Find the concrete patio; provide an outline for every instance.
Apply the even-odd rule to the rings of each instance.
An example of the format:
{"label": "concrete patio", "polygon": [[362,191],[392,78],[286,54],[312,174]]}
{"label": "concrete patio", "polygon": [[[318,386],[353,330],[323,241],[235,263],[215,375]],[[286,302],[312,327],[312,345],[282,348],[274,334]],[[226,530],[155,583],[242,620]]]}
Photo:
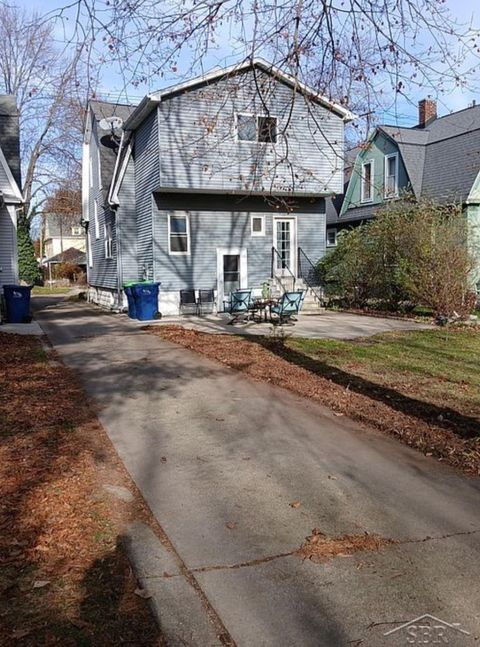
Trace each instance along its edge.
{"label": "concrete patio", "polygon": [[[343,339],[351,339],[371,336],[381,332],[429,329],[433,326],[411,320],[368,316],[330,311],[323,311],[316,314],[300,314],[297,321],[292,324],[280,326],[268,322],[258,323],[251,321],[230,325],[231,316],[227,314],[213,314],[200,317],[186,315],[178,317],[166,317],[159,321],[151,322],[156,325],[174,324],[214,334],[239,334],[243,335],[288,336],[318,339],[324,338]],[[142,325],[146,322],[137,322]]]}

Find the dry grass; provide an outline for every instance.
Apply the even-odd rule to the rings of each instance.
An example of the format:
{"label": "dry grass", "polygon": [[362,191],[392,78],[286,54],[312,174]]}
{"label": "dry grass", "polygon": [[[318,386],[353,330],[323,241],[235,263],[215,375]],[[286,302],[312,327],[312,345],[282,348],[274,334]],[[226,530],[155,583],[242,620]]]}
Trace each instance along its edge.
{"label": "dry grass", "polygon": [[[34,645],[116,645],[126,643],[141,645],[159,644],[160,639],[147,602],[134,594],[136,584],[120,538],[125,525],[133,518],[149,519],[149,514],[95,416],[95,410],[76,381],[74,374],[64,367],[51,352],[45,353],[38,339],[0,333],[0,629],[3,644]],[[133,503],[125,503],[107,494],[103,487],[107,483],[126,487],[136,494]]]}
{"label": "dry grass", "polygon": [[[429,391],[436,394],[435,398],[423,397],[418,388],[419,373],[413,369],[408,375],[408,361],[402,374],[407,387],[403,388],[392,372],[384,369],[390,360],[383,347],[384,366],[370,367],[370,372],[365,373],[365,361],[362,365],[364,372],[355,371],[362,358],[346,354],[345,365],[330,359],[327,347],[321,355],[315,355],[319,346],[311,340],[291,340],[286,342],[265,338],[244,338],[231,335],[213,335],[177,326],[152,326],[147,329],[152,333],[209,357],[244,373],[253,379],[272,383],[327,406],[338,415],[343,415],[395,437],[425,454],[458,468],[469,474],[480,475],[480,408],[476,406],[475,396],[468,396],[469,407],[462,407],[462,400],[465,390],[460,383],[456,399],[457,407],[453,406],[448,375],[432,374],[428,377]],[[461,374],[461,362],[465,361],[465,372],[472,362],[478,367],[478,362],[472,354],[470,360],[456,361],[455,374]],[[409,333],[400,333],[394,340],[401,356],[402,334],[407,338]],[[359,342],[357,346],[375,345],[375,338]],[[347,366],[348,356],[355,365]],[[334,350],[330,348],[331,358],[335,357]],[[445,354],[448,360],[448,343]],[[343,342],[330,342],[337,345]]]}
{"label": "dry grass", "polygon": [[396,543],[394,540],[384,538],[377,535],[364,534],[362,535],[345,535],[333,538],[327,536],[315,527],[311,535],[307,537],[305,542],[297,553],[300,556],[315,562],[324,562],[337,557],[348,556],[358,552],[376,552],[389,545]]}

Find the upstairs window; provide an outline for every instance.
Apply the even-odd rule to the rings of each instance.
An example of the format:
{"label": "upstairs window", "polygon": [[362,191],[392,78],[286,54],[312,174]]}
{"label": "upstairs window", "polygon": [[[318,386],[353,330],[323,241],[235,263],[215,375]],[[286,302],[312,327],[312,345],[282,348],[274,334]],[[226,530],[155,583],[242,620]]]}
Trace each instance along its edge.
{"label": "upstairs window", "polygon": [[384,180],[385,196],[387,198],[396,197],[398,194],[398,155],[399,154],[395,153],[390,155],[385,156],[385,176]]}
{"label": "upstairs window", "polygon": [[361,202],[369,202],[373,200],[373,187],[374,169],[374,165],[373,160],[369,160],[371,161],[364,162],[362,166],[361,191]]}
{"label": "upstairs window", "polygon": [[277,139],[277,117],[243,114],[236,114],[236,123],[237,137],[238,141],[256,142],[263,143],[276,143]]}
{"label": "upstairs window", "polygon": [[72,230],[71,228],[72,234],[74,236],[78,236],[82,235],[82,227],[77,225],[78,226],[72,226]]}
{"label": "upstairs window", "polygon": [[189,254],[190,247],[189,236],[189,223],[188,214],[184,213],[169,214],[169,254],[179,255],[182,254],[184,255]]}
{"label": "upstairs window", "polygon": [[106,259],[112,259],[112,226],[110,222],[106,222],[104,225],[104,234],[105,256]]}

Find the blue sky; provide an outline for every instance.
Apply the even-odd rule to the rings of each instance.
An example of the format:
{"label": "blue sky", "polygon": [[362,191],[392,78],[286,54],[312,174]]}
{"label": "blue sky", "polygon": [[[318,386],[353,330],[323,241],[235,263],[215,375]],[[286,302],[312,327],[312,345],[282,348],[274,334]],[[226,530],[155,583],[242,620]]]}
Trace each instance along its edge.
{"label": "blue sky", "polygon": [[[146,93],[176,82],[178,78],[173,72],[170,78],[161,79],[154,77],[151,83],[134,88],[128,86],[117,71],[105,65],[102,70],[100,82],[100,93],[106,98],[113,100],[136,102]],[[392,105],[382,113],[377,114],[380,122],[391,123],[397,123],[401,125],[415,125],[417,118],[417,100],[433,94],[429,91],[419,88],[414,95],[410,93],[408,99],[401,97],[392,98]],[[439,115],[467,107],[475,99],[480,100],[480,96],[476,93],[477,88],[466,89],[455,88],[451,92],[437,97]],[[472,23],[480,28],[480,5],[478,0],[447,0],[446,4],[449,8],[453,16],[463,23]],[[204,70],[218,65],[233,64],[236,60],[236,55],[231,48],[228,34],[224,34],[220,39],[216,50],[210,52],[203,62]],[[42,12],[52,11],[63,5],[62,0],[45,0],[41,8]],[[39,10],[38,3],[33,0],[17,0],[17,5],[32,10]],[[182,68],[188,68],[188,53],[178,61],[178,77],[182,75]],[[55,34],[59,44],[65,43],[65,32],[58,24]]]}

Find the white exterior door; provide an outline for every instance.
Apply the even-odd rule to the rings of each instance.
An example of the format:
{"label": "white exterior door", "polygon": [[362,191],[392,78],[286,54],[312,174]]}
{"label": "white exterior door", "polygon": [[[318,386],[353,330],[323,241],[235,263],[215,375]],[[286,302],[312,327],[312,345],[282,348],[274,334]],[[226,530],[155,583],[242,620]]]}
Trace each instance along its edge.
{"label": "white exterior door", "polygon": [[224,311],[224,303],[232,291],[242,288],[248,288],[247,250],[239,248],[217,248],[217,310],[220,312]]}
{"label": "white exterior door", "polygon": [[274,270],[276,276],[296,276],[296,219],[284,217],[278,218],[275,217],[273,231],[273,245],[277,251],[274,260]]}

